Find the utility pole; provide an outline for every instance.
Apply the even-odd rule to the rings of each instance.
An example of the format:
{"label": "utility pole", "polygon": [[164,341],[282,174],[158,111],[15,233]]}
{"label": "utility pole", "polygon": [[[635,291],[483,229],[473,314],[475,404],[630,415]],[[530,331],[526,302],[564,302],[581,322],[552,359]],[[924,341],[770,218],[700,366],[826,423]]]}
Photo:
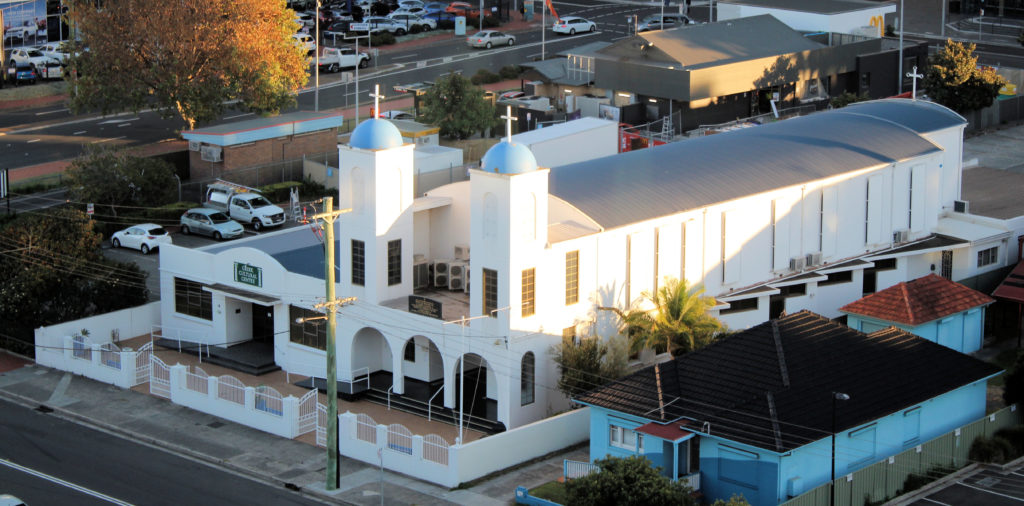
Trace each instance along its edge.
{"label": "utility pole", "polygon": [[351,209],[333,211],[333,197],[323,197],[324,212],[313,216],[314,220],[321,219],[327,224],[325,233],[326,301],[313,306],[317,309],[325,309],[328,324],[326,350],[328,412],[327,429],[327,462],[326,490],[331,491],[336,490],[340,485],[340,470],[338,461],[339,453],[336,354],[336,312],[338,308],[355,302],[355,297],[335,299],[334,229],[334,223],[340,215],[351,211]]}
{"label": "utility pole", "polygon": [[314,110],[318,112],[319,110],[319,58],[320,48],[319,44],[320,34],[319,20],[321,5],[321,0],[316,0],[315,23],[315,32],[314,36],[315,50],[315,94],[314,92],[315,101]]}

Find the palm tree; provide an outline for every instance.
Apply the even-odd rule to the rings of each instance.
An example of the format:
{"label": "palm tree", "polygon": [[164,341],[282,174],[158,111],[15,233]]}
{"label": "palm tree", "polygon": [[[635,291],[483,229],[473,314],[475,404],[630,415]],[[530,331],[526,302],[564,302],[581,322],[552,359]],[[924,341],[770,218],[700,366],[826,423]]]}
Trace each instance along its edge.
{"label": "palm tree", "polygon": [[645,348],[664,349],[670,353],[677,354],[689,352],[709,344],[726,329],[721,322],[707,313],[716,303],[715,299],[704,295],[704,288],[700,285],[689,286],[686,281],[673,278],[666,278],[663,286],[653,293],[646,291],[641,294],[643,301],[650,302],[653,308],[649,309],[634,307],[624,313],[616,308],[601,308],[611,310],[617,313],[626,327],[631,343],[631,352],[637,352]]}

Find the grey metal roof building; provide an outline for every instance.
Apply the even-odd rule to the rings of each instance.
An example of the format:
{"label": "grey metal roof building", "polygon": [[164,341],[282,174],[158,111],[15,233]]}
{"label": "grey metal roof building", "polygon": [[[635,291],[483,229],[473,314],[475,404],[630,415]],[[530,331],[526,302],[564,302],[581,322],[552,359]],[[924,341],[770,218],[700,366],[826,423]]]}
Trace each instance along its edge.
{"label": "grey metal roof building", "polygon": [[723,3],[787,10],[799,11],[818,14],[835,14],[859,11],[879,4],[881,2],[870,2],[854,0],[719,0]]}
{"label": "grey metal roof building", "polygon": [[606,229],[670,215],[772,190],[941,151],[938,146],[921,136],[918,132],[957,124],[953,117],[924,102],[896,101],[830,111],[755,127],[708,136],[560,167],[549,174],[549,192],[573,205]]}

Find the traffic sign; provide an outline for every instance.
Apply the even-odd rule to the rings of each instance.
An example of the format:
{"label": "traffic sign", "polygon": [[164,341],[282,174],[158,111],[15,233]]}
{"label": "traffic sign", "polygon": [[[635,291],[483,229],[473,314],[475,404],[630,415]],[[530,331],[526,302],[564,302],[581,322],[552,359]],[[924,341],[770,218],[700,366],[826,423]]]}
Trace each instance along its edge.
{"label": "traffic sign", "polygon": [[86,211],[88,215],[93,215],[94,213],[94,204],[92,203],[88,203],[87,206],[87,211]]}
{"label": "traffic sign", "polygon": [[370,23],[353,23],[349,25],[349,30],[355,32],[368,32],[370,29]]}

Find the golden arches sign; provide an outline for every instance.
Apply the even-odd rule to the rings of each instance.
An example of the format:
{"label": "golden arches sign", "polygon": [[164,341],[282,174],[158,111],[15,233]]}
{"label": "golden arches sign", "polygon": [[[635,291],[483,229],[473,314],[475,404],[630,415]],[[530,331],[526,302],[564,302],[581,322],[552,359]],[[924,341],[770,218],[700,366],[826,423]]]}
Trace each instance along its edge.
{"label": "golden arches sign", "polygon": [[878,28],[879,32],[878,35],[881,36],[884,34],[884,18],[880,14],[876,16],[871,16],[869,24],[870,26]]}

